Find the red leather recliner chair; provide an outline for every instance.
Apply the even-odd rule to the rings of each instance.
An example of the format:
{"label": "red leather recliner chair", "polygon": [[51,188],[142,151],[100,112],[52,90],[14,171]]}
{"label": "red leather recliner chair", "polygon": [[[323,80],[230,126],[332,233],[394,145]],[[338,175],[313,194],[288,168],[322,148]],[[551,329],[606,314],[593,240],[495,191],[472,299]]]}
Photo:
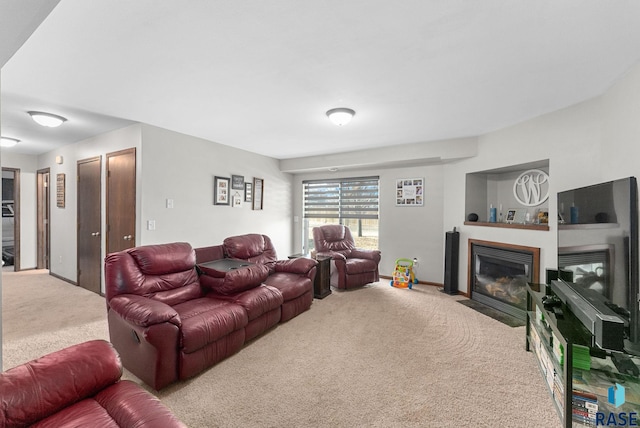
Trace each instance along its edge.
{"label": "red leather recliner chair", "polygon": [[359,287],[379,280],[379,273],[378,266],[382,253],[378,250],[371,250],[357,249],[349,228],[342,225],[325,225],[313,228],[314,245],[318,256],[332,257],[331,278],[331,286],[341,289],[347,289]]}
{"label": "red leather recliner chair", "polygon": [[67,426],[116,427],[186,427],[158,399],[133,382],[121,379],[122,367],[118,354],[110,343],[102,340],[94,340],[65,348],[8,370],[0,375],[0,427],[56,427]]}

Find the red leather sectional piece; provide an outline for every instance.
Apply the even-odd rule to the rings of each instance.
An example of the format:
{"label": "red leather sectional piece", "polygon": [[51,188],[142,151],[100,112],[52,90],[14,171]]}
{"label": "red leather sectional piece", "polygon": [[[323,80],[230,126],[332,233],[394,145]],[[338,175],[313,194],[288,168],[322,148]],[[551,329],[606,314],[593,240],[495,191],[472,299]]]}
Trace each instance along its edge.
{"label": "red leather sectional piece", "polygon": [[[270,239],[263,235],[251,234],[226,239],[223,245],[194,249],[187,243],[177,243],[143,246],[108,255],[105,261],[106,293],[109,327],[111,341],[120,354],[124,366],[153,388],[160,389],[176,381],[192,377],[241,349],[246,342],[257,337],[280,322],[284,322],[309,309],[313,299],[312,289],[317,263],[312,259],[278,260]],[[196,268],[196,258],[199,263],[219,259],[221,257],[246,260],[254,265],[222,274]]]}
{"label": "red leather sectional piece", "polygon": [[103,427],[186,427],[159,400],[133,382],[121,380],[122,366],[117,353],[110,343],[100,340],[95,340],[68,347],[16,367],[0,374],[0,427],[22,427],[26,426],[41,427],[80,426]]}

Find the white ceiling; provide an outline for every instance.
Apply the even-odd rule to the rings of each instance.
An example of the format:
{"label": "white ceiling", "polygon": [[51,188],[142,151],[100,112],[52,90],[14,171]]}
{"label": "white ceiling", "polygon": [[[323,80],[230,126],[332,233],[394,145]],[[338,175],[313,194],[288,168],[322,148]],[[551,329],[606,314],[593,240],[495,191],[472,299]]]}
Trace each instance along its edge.
{"label": "white ceiling", "polygon": [[[360,0],[255,0],[233,1],[211,0],[62,0],[18,52],[1,68],[2,135],[23,140],[13,151],[36,154],[135,122],[143,122],[280,159],[302,157],[483,134],[597,96],[640,59],[640,2],[635,0],[404,0],[400,1]],[[43,110],[68,117],[68,122],[58,129],[39,129],[26,117],[26,110]],[[357,112],[352,123],[339,128],[327,120],[324,112],[333,107],[351,107]]]}
{"label": "white ceiling", "polygon": [[0,67],[4,65],[11,57],[29,37],[57,4],[60,0],[30,0],[27,2],[20,0],[3,0],[0,4]]}

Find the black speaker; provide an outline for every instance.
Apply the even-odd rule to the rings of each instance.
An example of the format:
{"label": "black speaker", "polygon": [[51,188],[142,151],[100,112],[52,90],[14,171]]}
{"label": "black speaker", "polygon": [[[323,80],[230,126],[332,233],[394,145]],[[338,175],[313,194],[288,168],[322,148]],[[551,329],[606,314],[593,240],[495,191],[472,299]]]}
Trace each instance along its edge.
{"label": "black speaker", "polygon": [[459,257],[459,232],[455,231],[446,232],[445,241],[444,279],[444,292],[451,295],[458,293],[458,279]]}

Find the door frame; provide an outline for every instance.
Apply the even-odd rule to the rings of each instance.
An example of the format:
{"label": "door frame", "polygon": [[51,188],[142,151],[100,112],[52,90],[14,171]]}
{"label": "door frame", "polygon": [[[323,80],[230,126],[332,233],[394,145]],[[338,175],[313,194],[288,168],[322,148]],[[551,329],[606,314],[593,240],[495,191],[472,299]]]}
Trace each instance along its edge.
{"label": "door frame", "polygon": [[[50,168],[44,168],[36,171],[36,179],[37,217],[37,254],[36,269],[50,269],[50,265],[51,213],[50,207],[51,183],[51,175]],[[48,181],[46,187],[44,184],[43,176],[48,174]],[[47,218],[47,224],[45,224],[44,212],[48,213]],[[46,237],[46,245],[41,241],[44,234]]]}
{"label": "door frame", "polygon": [[14,178],[13,184],[14,198],[14,268],[14,272],[20,271],[20,206],[20,168],[1,167],[2,171],[13,172]]}

